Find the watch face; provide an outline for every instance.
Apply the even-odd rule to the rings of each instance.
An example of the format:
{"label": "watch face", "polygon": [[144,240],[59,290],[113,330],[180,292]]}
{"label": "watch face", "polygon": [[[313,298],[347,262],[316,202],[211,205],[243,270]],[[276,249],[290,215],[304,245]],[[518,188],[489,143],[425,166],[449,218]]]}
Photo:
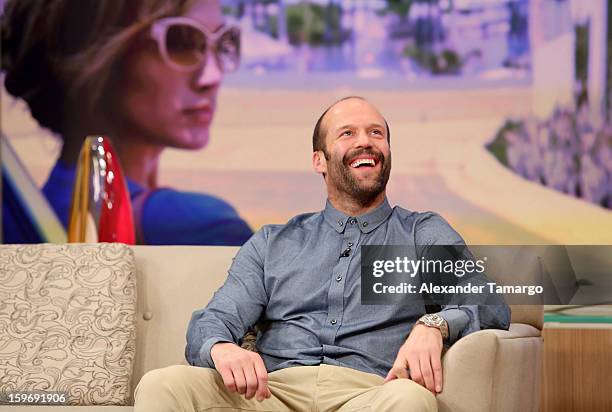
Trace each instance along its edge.
{"label": "watch face", "polygon": [[433,325],[437,326],[438,327],[442,326],[443,322],[444,322],[442,318],[438,315],[432,314],[428,314],[426,317],[427,321]]}

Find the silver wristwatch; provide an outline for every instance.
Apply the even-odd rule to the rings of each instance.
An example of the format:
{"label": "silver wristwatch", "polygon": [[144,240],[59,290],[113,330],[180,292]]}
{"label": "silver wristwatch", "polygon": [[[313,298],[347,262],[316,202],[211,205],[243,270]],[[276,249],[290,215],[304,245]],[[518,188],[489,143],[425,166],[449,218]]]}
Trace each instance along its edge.
{"label": "silver wristwatch", "polygon": [[421,323],[427,326],[436,328],[440,330],[443,340],[448,339],[449,333],[448,324],[446,320],[437,314],[424,314],[416,323]]}

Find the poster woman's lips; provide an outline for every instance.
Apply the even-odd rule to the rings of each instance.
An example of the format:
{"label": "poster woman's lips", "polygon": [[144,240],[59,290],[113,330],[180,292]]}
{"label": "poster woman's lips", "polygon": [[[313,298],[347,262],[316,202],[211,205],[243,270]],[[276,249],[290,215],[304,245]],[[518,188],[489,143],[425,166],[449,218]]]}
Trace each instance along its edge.
{"label": "poster woman's lips", "polygon": [[212,120],[213,112],[211,105],[206,103],[207,104],[202,104],[188,107],[182,110],[182,113],[190,119],[192,119],[198,122],[208,123]]}

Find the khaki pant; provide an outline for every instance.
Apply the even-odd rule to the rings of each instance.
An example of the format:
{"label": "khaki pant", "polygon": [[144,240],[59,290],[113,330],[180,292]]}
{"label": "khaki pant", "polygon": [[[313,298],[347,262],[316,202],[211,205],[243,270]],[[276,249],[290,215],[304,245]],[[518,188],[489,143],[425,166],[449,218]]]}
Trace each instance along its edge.
{"label": "khaki pant", "polygon": [[148,372],[142,379],[135,392],[135,412],[202,411],[220,411],[227,412],[233,410],[256,411],[344,411],[400,411],[404,412],[421,411],[437,411],[437,400],[427,389],[408,379],[399,379],[383,384],[383,377],[343,367],[329,365],[292,367],[269,373],[269,386],[272,396],[259,403],[255,398],[247,400],[240,394],[229,392],[225,387],[219,373],[213,369],[179,365],[169,367]]}

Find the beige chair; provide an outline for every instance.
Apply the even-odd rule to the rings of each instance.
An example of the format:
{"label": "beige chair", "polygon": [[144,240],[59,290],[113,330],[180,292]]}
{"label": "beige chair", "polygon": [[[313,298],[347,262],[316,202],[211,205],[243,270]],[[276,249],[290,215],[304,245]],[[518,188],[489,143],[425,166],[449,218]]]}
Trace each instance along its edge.
{"label": "beige chair", "polygon": [[[187,324],[193,311],[206,305],[216,289],[221,285],[237,248],[230,247],[174,246],[134,246],[137,287],[137,323],[135,364],[131,381],[132,390],[146,371],[175,364],[184,364],[185,333]],[[513,307],[512,319],[513,323],[509,331],[487,330],[472,334],[460,340],[448,350],[443,359],[444,375],[444,391],[438,398],[440,411],[538,411],[540,369],[542,344],[540,331],[542,327],[542,307]],[[130,406],[71,407],[70,411],[91,411],[98,409],[107,412],[132,410]],[[32,407],[38,410],[59,410],[65,407],[54,407],[43,409]],[[16,410],[11,407],[0,406],[0,411]],[[26,411],[28,407],[18,409]]]}

